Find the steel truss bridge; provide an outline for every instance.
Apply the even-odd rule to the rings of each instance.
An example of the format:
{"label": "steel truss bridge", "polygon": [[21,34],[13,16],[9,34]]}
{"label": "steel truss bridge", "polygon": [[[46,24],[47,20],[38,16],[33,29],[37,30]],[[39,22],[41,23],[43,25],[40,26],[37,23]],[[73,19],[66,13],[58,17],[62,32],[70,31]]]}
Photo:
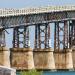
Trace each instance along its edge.
{"label": "steel truss bridge", "polygon": [[[13,28],[13,48],[16,47],[16,48],[21,46],[19,45],[22,44],[24,48],[30,47],[29,46],[29,26],[33,26],[34,24],[35,28],[35,39],[34,48],[42,48],[42,43],[44,46],[44,48],[49,48],[49,44],[50,34],[51,34],[50,32],[51,28],[49,24],[52,23],[54,23],[55,24],[54,29],[55,27],[54,32],[54,49],[56,50],[60,50],[61,45],[62,43],[63,49],[67,48],[71,48],[74,44],[75,46],[75,6],[48,6],[46,7],[30,8],[15,9],[9,8],[0,9],[0,46],[5,46],[5,29],[12,28]],[[23,41],[20,41],[20,35],[23,35]],[[64,24],[63,25],[62,27],[60,23]],[[22,29],[22,31],[19,30]],[[44,38],[44,40],[41,39]],[[59,39],[62,38],[62,40]],[[61,33],[62,31],[62,35]]]}

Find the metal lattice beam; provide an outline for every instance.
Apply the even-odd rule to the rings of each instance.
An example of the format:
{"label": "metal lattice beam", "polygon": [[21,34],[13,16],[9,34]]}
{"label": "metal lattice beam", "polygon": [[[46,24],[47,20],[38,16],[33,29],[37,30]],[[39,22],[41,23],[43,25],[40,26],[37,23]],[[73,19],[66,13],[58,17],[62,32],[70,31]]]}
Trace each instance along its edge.
{"label": "metal lattice beam", "polygon": [[5,37],[5,33],[4,29],[0,29],[0,46],[6,46]]}
{"label": "metal lattice beam", "polygon": [[69,23],[69,37],[70,47],[75,46],[75,20],[71,21]]}
{"label": "metal lattice beam", "polygon": [[69,47],[68,43],[69,45],[68,33],[68,23],[69,22],[66,21],[62,22],[62,26],[60,22],[56,22],[55,25],[55,30],[54,34],[55,32],[54,39],[54,50],[57,51],[55,50],[60,51],[60,49],[70,48]]}
{"label": "metal lattice beam", "polygon": [[66,21],[64,21],[64,49],[67,48],[69,48],[69,31],[68,22]]}
{"label": "metal lattice beam", "polygon": [[16,27],[15,29],[14,27],[13,34],[13,48],[17,47],[21,47],[25,48],[29,47],[29,28],[28,27],[24,27],[20,28],[21,27]]}
{"label": "metal lattice beam", "polygon": [[[54,13],[48,13],[36,14],[26,15],[14,16],[4,17],[0,17],[0,23],[3,22],[4,26],[4,28],[13,28],[17,26],[24,26],[35,25],[41,23],[47,23],[55,21],[62,20],[68,18],[66,17],[66,13],[64,12],[56,12]],[[69,16],[71,14],[70,12],[67,16]],[[0,26],[1,29],[3,27],[1,26]],[[68,13],[68,12],[67,11],[67,13]]]}
{"label": "metal lattice beam", "polygon": [[47,24],[38,24],[40,25],[36,25],[35,28],[35,45],[34,45],[36,50],[36,48],[37,48],[41,48],[39,49],[44,48],[49,48],[49,44],[50,34],[50,26]]}

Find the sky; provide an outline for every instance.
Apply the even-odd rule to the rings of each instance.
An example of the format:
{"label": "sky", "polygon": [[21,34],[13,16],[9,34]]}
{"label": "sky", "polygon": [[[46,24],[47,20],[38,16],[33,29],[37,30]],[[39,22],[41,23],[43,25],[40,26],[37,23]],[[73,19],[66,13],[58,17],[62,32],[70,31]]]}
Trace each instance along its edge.
{"label": "sky", "polygon": [[[75,0],[0,0],[0,8],[19,8],[32,7],[38,7],[45,6],[49,6],[56,5],[54,6],[65,5],[75,5]],[[12,29],[10,30],[6,30],[10,33],[8,35],[6,32],[6,44],[8,47],[12,47]],[[33,30],[30,31],[33,32]],[[53,35],[53,34],[52,33],[52,35]]]}
{"label": "sky", "polygon": [[0,0],[0,8],[18,8],[31,7],[35,7],[42,6],[55,5],[74,5],[75,4],[75,0]]}

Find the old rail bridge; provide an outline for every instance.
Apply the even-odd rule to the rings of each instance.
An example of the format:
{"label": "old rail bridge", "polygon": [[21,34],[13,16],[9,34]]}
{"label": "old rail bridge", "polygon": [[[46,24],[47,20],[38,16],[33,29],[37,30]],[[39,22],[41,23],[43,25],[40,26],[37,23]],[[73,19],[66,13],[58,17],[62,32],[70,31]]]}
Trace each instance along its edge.
{"label": "old rail bridge", "polygon": [[[75,59],[74,48],[73,48],[75,44],[75,6],[47,6],[47,7],[29,8],[15,9],[9,8],[0,9],[0,65],[10,66],[16,68],[18,70],[25,70],[34,68],[39,69],[44,69],[42,70],[48,69],[46,70],[59,69],[74,69],[75,67]],[[13,28],[13,46],[10,50],[8,49],[6,48],[5,37],[5,30],[10,28]],[[31,32],[29,30],[29,26],[33,26],[34,24],[35,28],[35,39],[33,45],[34,43],[34,49],[30,48],[29,41],[29,35]],[[50,23],[54,23],[54,51],[50,46],[50,38],[52,33],[51,32],[51,28]],[[23,36],[23,38],[19,37],[22,36]],[[33,38],[32,36],[31,38]],[[20,46],[21,44],[21,48]],[[61,47],[62,45],[62,49]],[[23,40],[20,40],[21,39]],[[9,52],[10,51],[10,54]]]}

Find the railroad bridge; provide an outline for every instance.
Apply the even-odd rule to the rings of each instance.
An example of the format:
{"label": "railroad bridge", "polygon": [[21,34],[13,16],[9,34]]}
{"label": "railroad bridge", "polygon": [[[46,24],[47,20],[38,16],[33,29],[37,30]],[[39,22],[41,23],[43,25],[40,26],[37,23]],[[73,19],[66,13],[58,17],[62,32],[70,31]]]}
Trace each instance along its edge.
{"label": "railroad bridge", "polygon": [[[74,46],[75,44],[75,6],[47,6],[47,7],[29,8],[16,9],[8,8],[0,9],[0,55],[1,57],[0,61],[0,65],[3,65],[15,68],[18,70],[28,70],[33,68],[46,70],[61,69],[74,69],[75,67],[75,58],[74,60],[75,54]],[[13,47],[9,49],[6,48],[5,35],[6,28],[7,29],[11,28],[9,29],[13,28]],[[31,26],[35,26],[35,39],[33,45],[34,43],[34,49],[30,48],[30,41],[29,35],[31,32],[29,31],[29,27]],[[55,49],[51,48],[51,34],[51,23],[54,23],[54,37],[53,35],[54,41],[54,48]],[[33,38],[32,36],[31,38]]]}

